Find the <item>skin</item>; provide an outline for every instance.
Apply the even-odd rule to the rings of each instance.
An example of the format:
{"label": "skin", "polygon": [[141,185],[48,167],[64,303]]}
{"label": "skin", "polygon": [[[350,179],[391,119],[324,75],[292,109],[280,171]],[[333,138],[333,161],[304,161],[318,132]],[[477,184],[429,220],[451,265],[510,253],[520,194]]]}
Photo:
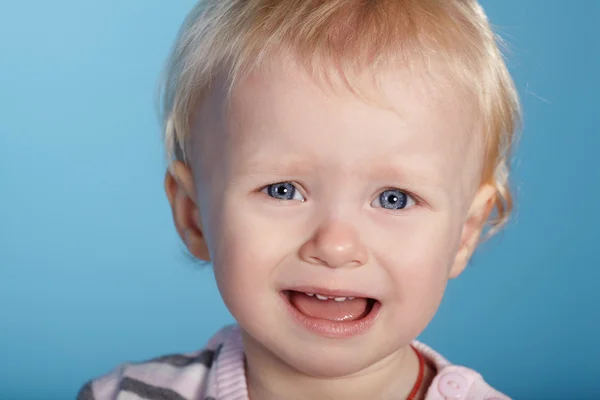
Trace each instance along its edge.
{"label": "skin", "polygon": [[[266,64],[236,86],[230,103],[225,103],[223,79],[219,78],[193,118],[189,165],[173,162],[164,182],[178,231],[192,255],[213,262],[216,280],[225,303],[242,328],[247,361],[247,379],[251,399],[397,399],[407,396],[417,377],[418,361],[408,344],[422,332],[436,312],[448,280],[461,274],[478,242],[482,228],[492,208],[495,192],[491,185],[481,185],[482,153],[470,102],[450,85],[437,87],[434,94],[427,76],[418,76],[403,70],[391,71],[385,76],[385,90],[381,94],[393,107],[370,104],[349,93],[331,93],[318,84],[292,59],[283,57]],[[376,322],[365,334],[345,339],[322,338],[298,325],[284,308],[280,291],[295,285],[311,285],[364,292],[383,304]],[[411,195],[408,208],[393,210],[382,207],[378,195],[393,187]],[[264,187],[281,182],[292,182],[297,189],[297,200],[281,200],[268,196]],[[436,371],[429,366],[421,398]]]}

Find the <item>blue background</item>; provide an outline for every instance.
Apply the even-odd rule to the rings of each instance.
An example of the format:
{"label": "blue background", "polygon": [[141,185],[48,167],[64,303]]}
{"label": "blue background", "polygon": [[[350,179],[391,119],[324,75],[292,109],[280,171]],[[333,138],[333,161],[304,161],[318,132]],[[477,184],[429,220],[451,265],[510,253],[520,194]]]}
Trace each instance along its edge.
{"label": "blue background", "polygon": [[[161,184],[165,168],[154,101],[157,80],[171,43],[192,1],[107,0],[3,1],[0,10],[0,355],[0,399],[72,399],[81,384],[126,360],[140,360],[166,353],[195,350],[220,326],[232,321],[218,295],[210,269],[199,267],[187,258],[175,232]],[[522,97],[525,114],[525,131],[515,159],[513,179],[519,209],[505,232],[482,247],[467,272],[449,286],[445,302],[422,338],[452,360],[480,370],[488,381],[510,395],[521,399],[600,399],[599,373],[600,303],[599,203],[600,167],[597,162],[600,134],[598,126],[600,81],[599,33],[600,1],[487,0],[483,3],[492,21],[513,49],[509,63]]]}

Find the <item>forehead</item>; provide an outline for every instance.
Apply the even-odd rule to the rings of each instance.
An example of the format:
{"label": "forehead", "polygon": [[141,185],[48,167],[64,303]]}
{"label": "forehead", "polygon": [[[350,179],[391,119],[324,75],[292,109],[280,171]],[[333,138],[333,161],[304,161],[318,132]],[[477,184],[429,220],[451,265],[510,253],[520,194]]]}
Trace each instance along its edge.
{"label": "forehead", "polygon": [[[414,175],[420,175],[436,182],[444,182],[477,165],[476,136],[473,131],[475,120],[469,107],[470,102],[443,77],[401,69],[384,73],[381,77],[380,89],[376,89],[375,75],[366,73],[360,79],[359,85],[378,103],[370,103],[347,90],[333,91],[316,82],[299,64],[288,58],[282,58],[265,64],[240,82],[234,89],[229,103],[225,104],[223,99],[210,95],[206,102],[220,102],[223,106],[223,132],[209,141],[228,142],[226,153],[236,153],[228,158],[236,167],[245,169],[270,165],[283,159],[297,159],[297,163],[318,169],[326,165],[339,167],[348,173],[360,173],[371,167],[390,165]],[[217,143],[208,146],[214,148]]]}

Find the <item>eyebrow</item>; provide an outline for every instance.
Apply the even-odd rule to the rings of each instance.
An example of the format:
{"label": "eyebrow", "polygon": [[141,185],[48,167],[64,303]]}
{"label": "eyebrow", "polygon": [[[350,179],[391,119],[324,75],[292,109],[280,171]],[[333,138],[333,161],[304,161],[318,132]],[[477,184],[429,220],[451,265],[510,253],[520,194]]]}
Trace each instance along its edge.
{"label": "eyebrow", "polygon": [[[285,159],[275,162],[265,161],[264,153],[258,153],[245,163],[243,168],[242,175],[247,176],[268,174],[285,176],[294,175],[307,175],[317,173],[319,169],[315,162],[307,158],[290,156],[286,154]],[[350,173],[368,180],[377,181],[385,181],[401,183],[409,185],[421,185],[439,187],[443,189],[438,182],[434,182],[431,178],[420,172],[399,162],[392,162],[388,163],[381,163],[370,169],[358,168]],[[371,163],[367,160],[366,164]]]}
{"label": "eyebrow", "polygon": [[368,171],[364,171],[361,175],[369,179],[396,181],[418,184],[419,183],[425,183],[429,185],[435,184],[430,177],[428,177],[420,171],[418,171],[405,165],[395,164],[397,165],[380,165]]}
{"label": "eyebrow", "polygon": [[244,164],[242,175],[249,175],[247,176],[264,174],[287,175],[293,174],[296,175],[304,175],[314,173],[317,169],[314,162],[310,160],[297,157],[287,157],[287,159],[282,160],[278,160],[275,162],[265,161],[264,153],[259,153]]}
{"label": "eyebrow", "polygon": [[447,198],[452,197],[448,187],[444,187],[444,182],[437,179],[427,170],[421,168],[417,169],[409,163],[394,160],[387,163],[380,163],[374,166],[371,170],[363,171],[362,176],[371,181],[380,181],[382,184],[387,183],[392,185],[396,184],[400,186],[399,189],[413,190],[417,192],[440,193]]}

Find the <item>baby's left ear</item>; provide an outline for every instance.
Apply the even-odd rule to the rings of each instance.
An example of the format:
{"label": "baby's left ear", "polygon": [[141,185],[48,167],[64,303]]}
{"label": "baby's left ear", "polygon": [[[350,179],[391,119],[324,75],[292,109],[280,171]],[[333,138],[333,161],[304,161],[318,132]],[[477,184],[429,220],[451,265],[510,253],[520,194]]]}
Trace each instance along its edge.
{"label": "baby's left ear", "polygon": [[450,271],[449,278],[455,278],[461,274],[466,267],[470,258],[475,250],[479,242],[483,228],[485,225],[494,206],[497,192],[494,186],[487,184],[483,184],[479,189],[470,208],[467,218],[463,225],[460,244],[454,263]]}

